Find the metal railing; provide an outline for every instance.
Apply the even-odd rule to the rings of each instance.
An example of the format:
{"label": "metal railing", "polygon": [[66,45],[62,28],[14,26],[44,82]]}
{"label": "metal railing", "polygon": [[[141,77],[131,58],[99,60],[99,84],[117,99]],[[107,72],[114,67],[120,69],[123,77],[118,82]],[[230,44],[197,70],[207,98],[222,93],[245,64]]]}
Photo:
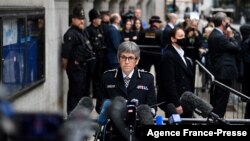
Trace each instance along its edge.
{"label": "metal railing", "polygon": [[[238,91],[220,82],[216,80],[215,79],[214,75],[204,66],[197,60],[196,59],[196,64],[206,73],[210,79],[211,85],[213,84],[215,87],[219,87],[225,89],[225,90],[231,92],[229,93],[235,95],[233,96],[237,96],[241,99],[236,99],[238,100],[236,103],[234,99],[233,102],[233,112],[231,114],[231,118],[241,118],[245,117],[243,116],[245,108],[245,103],[242,102],[243,99],[246,102],[250,102],[250,97],[249,97]],[[225,116],[226,118],[229,112],[228,110],[227,110]],[[200,93],[197,90],[196,89],[196,94]],[[234,104],[237,103],[238,103],[238,105]],[[209,97],[210,99],[210,95],[208,95]],[[208,99],[207,101],[209,101]]]}

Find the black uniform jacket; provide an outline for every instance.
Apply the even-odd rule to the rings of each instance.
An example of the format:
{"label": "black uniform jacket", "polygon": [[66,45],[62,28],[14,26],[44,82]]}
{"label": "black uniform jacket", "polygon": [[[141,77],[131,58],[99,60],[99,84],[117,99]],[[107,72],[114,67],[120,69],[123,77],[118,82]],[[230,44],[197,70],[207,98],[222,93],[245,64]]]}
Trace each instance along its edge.
{"label": "black uniform jacket", "polygon": [[186,91],[193,91],[193,76],[191,68],[191,62],[185,56],[186,65],[178,53],[174,48],[172,45],[169,45],[166,50],[161,62],[161,74],[160,72],[161,79],[159,87],[159,90],[157,98],[158,102],[166,102],[166,103],[159,106],[160,108],[166,112],[168,103],[173,103],[176,107],[181,105],[180,102],[180,98],[182,94]]}
{"label": "black uniform jacket", "polygon": [[138,99],[139,103],[137,104],[147,104],[151,106],[156,104],[156,97],[154,83],[154,78],[152,74],[148,72],[135,68],[134,72],[130,81],[129,84],[128,88],[125,87],[125,85],[121,69],[119,68],[120,69],[115,69],[106,71],[103,75],[102,88],[103,92],[101,96],[100,94],[97,99],[97,106],[96,108],[97,112],[99,111],[102,103],[105,99],[112,99],[116,97],[117,96],[121,96],[130,101],[135,98],[136,99]]}

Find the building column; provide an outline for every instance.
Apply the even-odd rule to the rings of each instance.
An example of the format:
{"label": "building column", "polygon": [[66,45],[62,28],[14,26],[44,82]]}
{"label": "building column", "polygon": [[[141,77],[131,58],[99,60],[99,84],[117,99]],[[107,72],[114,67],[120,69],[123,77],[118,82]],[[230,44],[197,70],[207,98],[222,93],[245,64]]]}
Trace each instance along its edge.
{"label": "building column", "polygon": [[[69,17],[69,12],[68,14],[69,8],[69,4],[67,0],[55,0],[55,17],[54,22],[52,21],[48,22],[51,24],[55,24],[54,26],[57,31],[58,31],[57,34],[52,32],[53,35],[51,36],[59,36],[58,45],[59,46],[57,49],[58,54],[59,54],[61,47],[61,45],[64,33],[67,31],[69,24],[68,26],[68,21],[69,19],[64,17]],[[68,115],[67,114],[66,112],[67,102],[68,83],[68,78],[66,72],[61,69],[59,69],[58,74],[60,74],[58,78],[59,85],[57,91],[58,91],[57,96],[58,100],[54,103],[57,103],[56,108],[59,108],[56,110],[63,111],[64,116]],[[58,65],[58,68],[60,68],[60,65]],[[49,99],[52,100],[54,100],[54,98]],[[56,67],[52,69],[54,69],[57,67],[55,66],[53,67]],[[52,29],[48,29],[49,31]],[[48,56],[47,54],[46,57]],[[51,27],[50,25],[49,27]],[[59,56],[61,55],[57,55]],[[60,64],[59,62],[58,64]]]}
{"label": "building column", "polygon": [[141,4],[142,18],[144,20],[148,21],[150,17],[151,16],[147,14],[148,8],[147,10],[147,5],[148,1],[151,1],[149,0],[142,0]]}
{"label": "building column", "polygon": [[111,10],[109,8],[109,4],[110,0],[95,0],[94,3],[94,8],[97,9],[102,12],[105,12]]}
{"label": "building column", "polygon": [[111,0],[109,4],[110,13],[119,13],[120,11],[120,5],[119,5],[121,1],[122,0]]}
{"label": "building column", "polygon": [[165,9],[164,3],[165,5],[164,0],[157,0],[157,2],[154,1],[155,4],[153,5],[155,5],[154,14],[155,15],[159,16],[164,24],[165,20],[165,12],[164,7]]}
{"label": "building column", "polygon": [[136,8],[140,8],[141,9],[142,8],[142,4],[144,0],[138,0],[136,4]]}
{"label": "building column", "polygon": [[121,0],[120,4],[118,5],[120,5],[120,9],[121,15],[126,14],[128,12],[129,12],[130,9],[129,8],[130,5],[129,4],[130,0]]}

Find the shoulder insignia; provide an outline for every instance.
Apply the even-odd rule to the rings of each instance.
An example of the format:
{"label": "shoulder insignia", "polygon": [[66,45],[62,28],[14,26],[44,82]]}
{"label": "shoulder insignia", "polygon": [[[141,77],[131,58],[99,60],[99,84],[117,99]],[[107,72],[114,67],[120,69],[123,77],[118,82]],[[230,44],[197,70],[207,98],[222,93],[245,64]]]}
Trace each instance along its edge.
{"label": "shoulder insignia", "polygon": [[141,78],[141,74],[139,73],[145,73],[152,74],[150,72],[146,71],[143,69],[138,69],[138,77]]}
{"label": "shoulder insignia", "polygon": [[146,71],[143,69],[138,69],[139,72],[147,73],[151,73],[147,71]]}
{"label": "shoulder insignia", "polygon": [[114,78],[116,78],[117,77],[118,69],[111,69],[106,71],[103,73],[114,72],[115,72]]}
{"label": "shoulder insignia", "polygon": [[111,70],[107,70],[103,73],[113,72],[117,71],[117,69],[109,69]]}

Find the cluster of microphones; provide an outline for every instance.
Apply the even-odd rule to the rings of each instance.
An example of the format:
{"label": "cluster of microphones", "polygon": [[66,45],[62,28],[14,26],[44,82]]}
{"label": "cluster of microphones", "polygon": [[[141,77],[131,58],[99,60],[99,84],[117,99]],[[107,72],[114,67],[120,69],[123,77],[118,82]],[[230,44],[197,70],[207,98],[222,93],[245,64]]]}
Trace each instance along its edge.
{"label": "cluster of microphones", "polygon": [[[72,112],[68,115],[67,119],[57,120],[60,118],[52,118],[53,116],[46,118],[42,116],[42,114],[34,117],[34,116],[20,122],[19,123],[18,127],[12,127],[20,130],[14,132],[20,132],[23,134],[33,134],[39,137],[46,136],[50,135],[52,139],[52,137],[49,133],[57,127],[59,135],[61,141],[79,141],[86,140],[91,137],[95,136],[96,138],[100,138],[100,136],[105,136],[105,126],[110,122],[122,136],[124,138],[127,140],[131,140],[136,141],[137,139],[134,134],[137,127],[144,125],[178,125],[182,123],[180,116],[176,111],[176,108],[174,104],[170,103],[167,106],[168,111],[168,115],[172,115],[170,117],[164,118],[160,115],[156,115],[152,112],[156,105],[151,106],[144,104],[137,104],[141,101],[135,99],[128,101],[122,97],[116,97],[113,99],[107,99],[104,101],[98,118],[94,120],[91,116],[91,112],[94,110],[94,105],[91,98],[87,97],[83,97],[79,102]],[[190,92],[185,92],[181,97],[181,104],[184,110],[189,111],[194,111],[198,114],[206,118],[212,119],[212,121],[221,123],[225,124],[229,124],[228,122],[221,118],[213,112],[213,107],[209,104],[194,94]],[[6,131],[14,135],[23,136],[25,135],[18,135],[21,133],[11,133],[5,126],[1,121],[7,121],[4,115],[10,116],[13,115],[15,120],[21,117],[20,115],[15,117],[16,116],[9,109],[8,104],[0,105],[1,110],[0,117],[0,139],[4,141],[1,137],[1,131]],[[19,126],[23,126],[31,126],[35,126],[27,129]],[[42,122],[47,124],[43,126],[50,126],[48,127],[42,127]],[[32,121],[32,124],[28,123]],[[21,122],[27,122],[24,124]],[[45,138],[48,140],[51,138]],[[23,131],[27,130],[27,132]]]}

